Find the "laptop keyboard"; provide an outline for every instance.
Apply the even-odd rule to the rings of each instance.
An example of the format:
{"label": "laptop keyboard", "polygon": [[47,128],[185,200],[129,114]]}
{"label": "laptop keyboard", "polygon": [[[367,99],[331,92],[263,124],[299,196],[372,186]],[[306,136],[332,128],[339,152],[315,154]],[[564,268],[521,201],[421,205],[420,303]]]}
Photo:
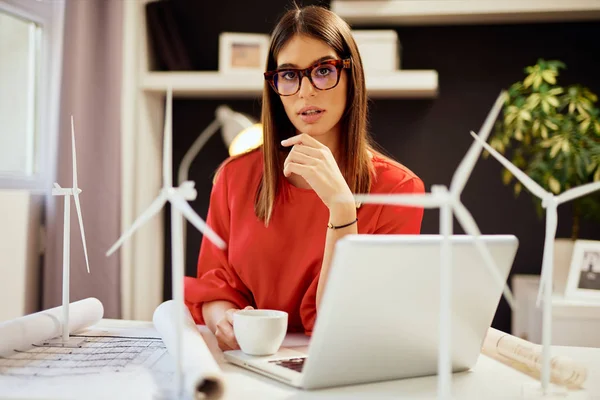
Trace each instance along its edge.
{"label": "laptop keyboard", "polygon": [[298,358],[294,358],[282,360],[276,360],[270,361],[270,363],[274,363],[276,365],[293,370],[297,372],[302,372],[303,366],[306,359],[306,357],[302,357]]}

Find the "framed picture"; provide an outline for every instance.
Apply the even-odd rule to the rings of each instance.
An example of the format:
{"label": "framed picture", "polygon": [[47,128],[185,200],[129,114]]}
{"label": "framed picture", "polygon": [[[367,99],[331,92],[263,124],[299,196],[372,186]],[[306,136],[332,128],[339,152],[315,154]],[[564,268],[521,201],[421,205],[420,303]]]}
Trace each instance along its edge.
{"label": "framed picture", "polygon": [[219,39],[219,72],[224,73],[262,73],[265,69],[270,41],[270,36],[267,34],[245,33],[235,33],[225,32],[220,34]]}
{"label": "framed picture", "polygon": [[581,299],[594,300],[600,303],[600,241],[580,240],[575,242],[565,294],[565,298],[572,299]]}

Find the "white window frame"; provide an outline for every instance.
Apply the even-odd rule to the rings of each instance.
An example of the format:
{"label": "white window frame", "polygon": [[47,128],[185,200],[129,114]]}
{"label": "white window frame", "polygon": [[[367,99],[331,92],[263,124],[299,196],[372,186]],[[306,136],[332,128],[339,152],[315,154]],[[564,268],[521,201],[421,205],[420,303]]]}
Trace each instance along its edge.
{"label": "white window frame", "polygon": [[36,173],[28,177],[4,175],[0,174],[0,189],[19,189],[28,190],[32,193],[44,194],[49,191],[56,176],[61,83],[62,71],[64,18],[65,0],[0,0],[0,11],[37,23],[41,28],[41,35],[38,70],[36,86],[37,94],[37,99],[35,104],[37,133],[35,145],[36,151],[34,162],[37,167]]}

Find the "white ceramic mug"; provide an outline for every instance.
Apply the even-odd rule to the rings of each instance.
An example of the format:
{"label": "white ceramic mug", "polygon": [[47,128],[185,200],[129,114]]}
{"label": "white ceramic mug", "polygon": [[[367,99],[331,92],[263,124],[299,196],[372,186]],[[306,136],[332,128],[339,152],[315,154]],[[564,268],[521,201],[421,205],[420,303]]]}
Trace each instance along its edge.
{"label": "white ceramic mug", "polygon": [[245,354],[258,356],[275,354],[279,349],[286,335],[288,320],[288,314],[283,311],[258,309],[250,309],[235,311],[233,318],[233,322],[234,334],[241,349]]}

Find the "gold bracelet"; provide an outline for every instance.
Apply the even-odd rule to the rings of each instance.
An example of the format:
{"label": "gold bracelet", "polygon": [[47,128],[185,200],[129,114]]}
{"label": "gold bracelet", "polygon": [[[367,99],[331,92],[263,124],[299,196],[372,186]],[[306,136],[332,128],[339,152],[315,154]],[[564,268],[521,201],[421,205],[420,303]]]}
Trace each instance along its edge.
{"label": "gold bracelet", "polygon": [[339,229],[347,227],[352,225],[358,221],[358,218],[355,219],[355,220],[349,223],[343,225],[335,226],[331,224],[331,222],[328,223],[327,227],[330,229]]}

